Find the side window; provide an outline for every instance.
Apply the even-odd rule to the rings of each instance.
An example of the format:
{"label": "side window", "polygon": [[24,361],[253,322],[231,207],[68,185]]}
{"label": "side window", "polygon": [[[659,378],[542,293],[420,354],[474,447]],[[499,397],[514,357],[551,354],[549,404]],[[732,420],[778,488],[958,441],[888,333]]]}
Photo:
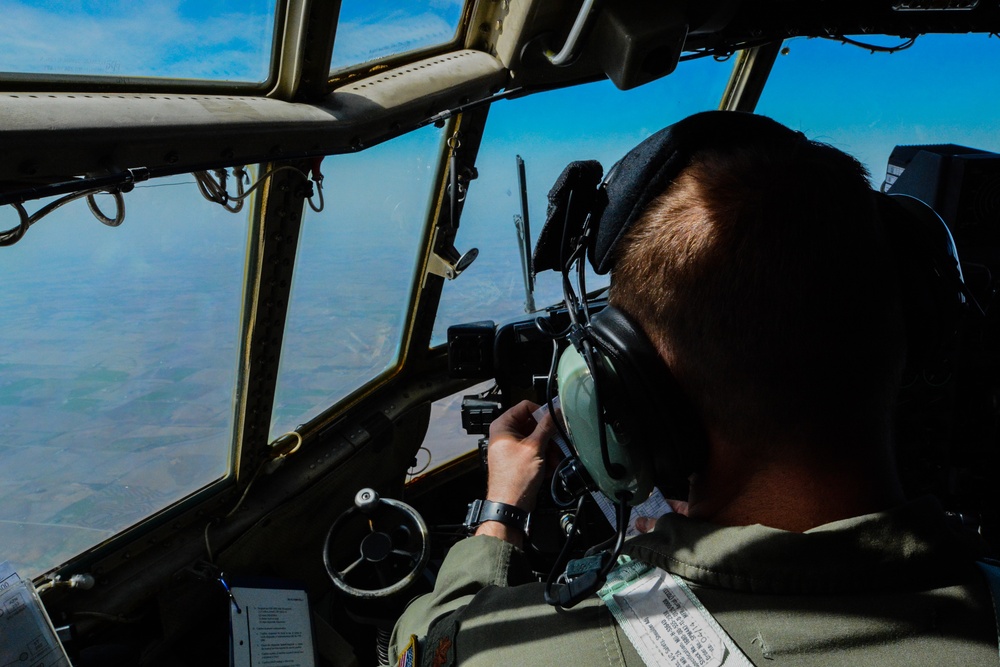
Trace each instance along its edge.
{"label": "side window", "polygon": [[416,458],[416,463],[409,473],[413,476],[417,476],[427,471],[445,464],[474,449],[482,435],[469,435],[462,426],[461,407],[464,396],[482,394],[495,385],[490,381],[463,390],[432,403],[430,420],[422,449]]}
{"label": "side window", "polygon": [[276,0],[211,0],[203,2],[66,2],[62,0],[7,0],[3,3],[4,25],[0,30],[0,80],[18,74],[195,79],[241,83],[262,83],[268,79],[275,26]]}
{"label": "side window", "polygon": [[[4,427],[0,451],[0,539],[5,557],[25,576],[40,574],[227,475],[230,464],[245,249],[248,232],[248,214],[234,215],[202,199],[190,175],[146,182],[125,195],[126,215],[120,227],[105,227],[91,216],[83,199],[70,203],[35,223],[15,245],[0,248],[0,274],[5,288],[0,325],[0,420]],[[110,217],[115,204],[103,194],[96,201]],[[24,205],[32,213],[49,202],[41,201]],[[9,207],[0,213],[10,223]]]}

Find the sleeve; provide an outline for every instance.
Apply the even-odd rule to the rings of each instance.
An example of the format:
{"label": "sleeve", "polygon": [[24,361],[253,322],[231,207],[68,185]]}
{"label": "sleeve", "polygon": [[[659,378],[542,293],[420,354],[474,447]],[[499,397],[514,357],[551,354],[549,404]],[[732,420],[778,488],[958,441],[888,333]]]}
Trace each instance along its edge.
{"label": "sleeve", "polygon": [[413,637],[424,638],[435,621],[466,606],[479,591],[491,586],[505,587],[529,581],[530,576],[522,550],[498,538],[487,536],[472,536],[458,543],[449,551],[439,572],[432,592],[414,599],[408,606],[396,624],[391,637],[389,655],[391,664],[396,664],[400,653],[406,650]]}

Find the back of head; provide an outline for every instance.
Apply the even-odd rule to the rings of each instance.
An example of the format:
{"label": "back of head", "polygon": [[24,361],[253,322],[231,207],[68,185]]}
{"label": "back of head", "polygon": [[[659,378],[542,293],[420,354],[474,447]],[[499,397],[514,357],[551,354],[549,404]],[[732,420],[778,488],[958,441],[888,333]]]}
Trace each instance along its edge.
{"label": "back of head", "polygon": [[868,437],[888,433],[889,413],[906,351],[896,279],[864,167],[844,153],[772,123],[765,136],[745,135],[725,146],[712,145],[692,153],[689,163],[631,226],[617,247],[612,277],[611,302],[638,321],[666,359],[708,426],[732,441],[769,444],[807,440],[832,444],[852,432]]}

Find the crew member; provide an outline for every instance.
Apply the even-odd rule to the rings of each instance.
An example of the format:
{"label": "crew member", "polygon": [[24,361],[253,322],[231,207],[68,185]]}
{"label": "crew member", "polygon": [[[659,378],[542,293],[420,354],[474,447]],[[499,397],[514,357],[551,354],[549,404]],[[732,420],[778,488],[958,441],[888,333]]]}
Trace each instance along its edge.
{"label": "crew member", "polygon": [[[542,584],[532,579],[521,550],[524,534],[515,526],[489,520],[448,553],[433,592],[412,602],[395,628],[392,659],[428,665],[617,665],[672,664],[687,637],[697,645],[687,664],[823,665],[993,665],[998,662],[997,629],[992,600],[977,562],[983,555],[980,544],[952,527],[935,499],[904,499],[892,454],[892,410],[908,349],[899,280],[865,169],[855,159],[767,119],[755,117],[754,129],[726,145],[694,150],[686,164],[623,235],[614,250],[610,302],[639,324],[679,383],[704,429],[708,456],[690,478],[689,496],[668,515],[639,523],[650,531],[626,542],[624,553],[647,570],[648,592],[626,602],[595,594],[569,610],[545,604]],[[488,499],[531,512],[542,484],[553,423],[549,416],[535,422],[536,405],[525,402],[510,409],[490,427]],[[671,588],[684,607],[630,618],[624,607],[663,599],[662,588]]]}

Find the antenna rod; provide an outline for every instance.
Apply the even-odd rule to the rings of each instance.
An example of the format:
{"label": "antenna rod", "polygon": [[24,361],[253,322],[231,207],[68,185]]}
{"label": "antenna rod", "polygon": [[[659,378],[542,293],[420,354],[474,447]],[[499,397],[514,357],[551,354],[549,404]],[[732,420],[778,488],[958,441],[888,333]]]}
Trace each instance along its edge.
{"label": "antenna rod", "polygon": [[522,273],[525,289],[525,312],[531,313],[536,311],[533,293],[534,287],[534,276],[531,259],[531,241],[525,166],[524,162],[520,155],[516,155],[516,159],[518,175],[518,182],[521,204],[521,214],[514,216],[515,227],[517,232],[519,252],[522,268]]}

